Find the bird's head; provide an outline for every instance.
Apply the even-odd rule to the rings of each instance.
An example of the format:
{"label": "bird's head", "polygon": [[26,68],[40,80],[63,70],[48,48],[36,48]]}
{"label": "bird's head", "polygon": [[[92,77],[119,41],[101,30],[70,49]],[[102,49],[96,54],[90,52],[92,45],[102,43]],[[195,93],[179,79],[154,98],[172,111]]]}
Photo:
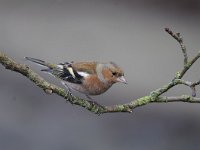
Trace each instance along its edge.
{"label": "bird's head", "polygon": [[103,64],[102,71],[102,77],[100,77],[104,79],[103,80],[111,84],[113,84],[119,82],[126,84],[127,84],[127,83],[124,76],[124,72],[118,65],[113,62],[109,62],[111,63],[107,63]]}

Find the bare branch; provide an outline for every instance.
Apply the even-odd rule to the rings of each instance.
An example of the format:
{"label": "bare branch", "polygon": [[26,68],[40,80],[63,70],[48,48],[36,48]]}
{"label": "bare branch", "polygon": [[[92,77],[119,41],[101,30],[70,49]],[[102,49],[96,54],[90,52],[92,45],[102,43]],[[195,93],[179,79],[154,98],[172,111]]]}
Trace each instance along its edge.
{"label": "bare branch", "polygon": [[165,31],[170,34],[173,38],[177,40],[181,47],[182,52],[184,57],[184,67],[186,65],[188,61],[188,57],[186,47],[183,43],[183,39],[180,33],[175,33],[171,30],[169,28],[165,28]]}
{"label": "bare branch", "polygon": [[200,103],[200,98],[198,98],[186,95],[181,95],[183,96],[169,97],[158,97],[160,98],[156,101],[154,102],[157,103],[162,103],[177,102],[181,102],[196,103]]}

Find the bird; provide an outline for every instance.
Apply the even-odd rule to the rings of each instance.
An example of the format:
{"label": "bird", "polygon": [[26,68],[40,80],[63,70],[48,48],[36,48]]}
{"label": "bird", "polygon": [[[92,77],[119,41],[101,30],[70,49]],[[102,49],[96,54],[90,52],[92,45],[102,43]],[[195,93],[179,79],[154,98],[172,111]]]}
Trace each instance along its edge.
{"label": "bird", "polygon": [[121,67],[120,67],[115,63],[111,61],[112,62],[104,63],[95,61],[81,62],[67,62],[56,64],[48,63],[42,60],[30,57],[25,57],[26,60],[33,62],[44,67],[46,67],[45,69],[41,69],[41,71],[48,73],[61,80],[61,82],[67,89],[71,94],[71,90],[74,90],[79,92],[85,95],[90,99],[92,99],[91,96],[94,96],[99,95],[104,93],[114,84],[119,82],[122,83],[127,84],[127,80],[126,82],[124,75],[124,72]]}

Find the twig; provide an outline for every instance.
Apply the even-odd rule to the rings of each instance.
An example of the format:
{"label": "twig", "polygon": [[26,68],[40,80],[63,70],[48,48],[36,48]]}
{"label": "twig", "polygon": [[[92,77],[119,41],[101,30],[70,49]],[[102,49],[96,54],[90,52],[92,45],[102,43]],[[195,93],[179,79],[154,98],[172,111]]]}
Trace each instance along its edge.
{"label": "twig", "polygon": [[[83,107],[90,111],[95,113],[97,114],[119,112],[132,112],[132,110],[136,108],[147,104],[154,103],[159,103],[178,102],[199,103],[200,103],[200,98],[192,97],[196,96],[196,92],[195,87],[200,84],[200,81],[194,82],[194,83],[187,81],[185,81],[181,79],[184,75],[196,61],[200,56],[199,52],[192,60],[188,62],[187,60],[187,56],[186,51],[183,50],[183,52],[185,57],[184,66],[182,70],[176,74],[176,75],[172,81],[162,87],[155,90],[150,93],[150,95],[142,97],[125,104],[116,105],[112,106],[103,106],[97,103],[96,103],[71,95],[71,93],[66,91],[66,90],[48,82],[41,77],[27,66],[26,65],[17,63],[5,54],[1,52],[0,53],[0,62],[5,68],[19,73],[25,76],[34,83],[42,89],[47,93],[50,94],[54,93],[62,97],[67,101],[68,101],[72,104],[78,105]],[[187,95],[185,95],[174,97],[169,97],[161,96],[162,94],[166,92],[170,89],[179,84],[183,84],[190,87],[193,91],[192,96]],[[167,29],[165,30],[180,43],[183,43],[182,38],[180,38],[180,34],[174,34],[171,30]]]}
{"label": "twig", "polygon": [[173,31],[168,28],[165,28],[165,31],[170,34],[173,38],[177,40],[181,47],[182,52],[184,57],[184,65],[186,65],[188,61],[188,59],[186,47],[183,43],[183,39],[180,33],[176,33],[172,32]]}

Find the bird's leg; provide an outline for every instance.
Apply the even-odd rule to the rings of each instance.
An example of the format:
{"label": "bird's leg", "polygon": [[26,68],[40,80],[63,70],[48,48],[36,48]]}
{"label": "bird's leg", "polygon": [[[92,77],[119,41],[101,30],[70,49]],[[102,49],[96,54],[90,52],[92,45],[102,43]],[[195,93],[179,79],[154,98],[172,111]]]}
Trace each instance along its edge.
{"label": "bird's leg", "polygon": [[71,89],[69,87],[65,82],[61,81],[61,82],[64,86],[69,92],[69,94],[70,92],[72,96],[72,94]]}
{"label": "bird's leg", "polygon": [[72,95],[73,97],[71,90],[67,84],[65,82],[61,81],[61,82],[68,91],[70,96],[69,99],[70,102],[72,99]]}
{"label": "bird's leg", "polygon": [[88,98],[88,99],[93,101],[93,99],[88,95],[85,96]]}
{"label": "bird's leg", "polygon": [[[68,91],[69,93],[69,100],[68,101],[72,102],[72,95],[73,97],[70,87],[67,85],[68,84],[62,81],[61,82]],[[72,103],[71,103],[72,105],[74,104]],[[66,102],[67,102],[67,101],[66,100]]]}
{"label": "bird's leg", "polygon": [[[86,100],[92,105],[96,105],[103,108],[104,110],[104,106],[103,106],[99,104],[95,101],[88,95],[85,96],[89,99],[91,100]],[[97,111],[99,112],[95,112],[99,115],[101,115],[101,112]]]}
{"label": "bird's leg", "polygon": [[100,105],[95,101],[88,95],[85,96],[90,100],[88,100],[90,103]]}

